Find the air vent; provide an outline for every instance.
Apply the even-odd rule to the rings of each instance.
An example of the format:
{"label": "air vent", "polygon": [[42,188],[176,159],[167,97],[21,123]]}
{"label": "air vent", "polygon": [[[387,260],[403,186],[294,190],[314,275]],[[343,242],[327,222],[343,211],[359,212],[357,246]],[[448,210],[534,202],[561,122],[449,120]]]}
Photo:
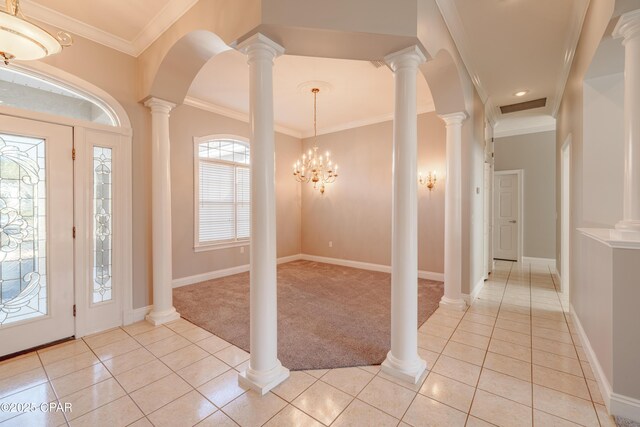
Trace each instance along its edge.
{"label": "air vent", "polygon": [[499,107],[502,113],[502,114],[506,114],[521,111],[537,108],[545,107],[546,105],[547,98],[543,98],[534,100]]}
{"label": "air vent", "polygon": [[382,60],[373,60],[369,62],[376,68],[379,68],[384,66],[386,65],[384,61]]}

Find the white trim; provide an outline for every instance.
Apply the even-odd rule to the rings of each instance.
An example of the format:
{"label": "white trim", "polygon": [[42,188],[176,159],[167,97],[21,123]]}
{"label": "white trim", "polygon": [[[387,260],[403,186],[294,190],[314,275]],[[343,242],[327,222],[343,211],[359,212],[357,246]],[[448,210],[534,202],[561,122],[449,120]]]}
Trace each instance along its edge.
{"label": "white trim", "polygon": [[153,306],[150,305],[148,306],[132,309],[125,311],[124,321],[124,325],[128,325],[134,323],[145,320],[146,315],[152,310]]}
{"label": "white trim", "polygon": [[[366,126],[389,121],[392,121],[394,117],[394,113],[390,113],[384,115],[352,121],[328,127],[320,128],[317,133],[317,135],[323,135]],[[429,106],[422,108],[417,111],[417,115],[423,114],[435,111],[435,106],[432,102]],[[314,134],[313,129],[308,129],[301,132],[301,138],[308,138],[313,137]]]}
{"label": "white trim", "polygon": [[[249,263],[237,266],[213,271],[199,274],[176,279],[173,279],[172,283],[172,287],[175,288],[189,285],[215,279],[229,276],[246,272],[250,269]],[[294,255],[278,258],[277,263],[280,264],[294,261],[302,259],[302,254],[296,254]]]}
{"label": "white trim", "polygon": [[[247,123],[249,122],[249,114],[218,105],[192,96],[187,96],[182,104],[206,111]],[[357,120],[334,126],[322,128],[318,130],[318,135],[323,135],[389,121],[393,120],[393,113],[383,115],[365,119]],[[313,136],[313,130],[309,129],[301,131],[283,125],[275,124],[275,131],[290,136],[301,139],[308,138]],[[418,115],[435,111],[435,106],[432,104],[417,111]]]}
{"label": "white trim", "polygon": [[634,232],[624,231],[613,229],[581,228],[576,230],[588,237],[615,249],[640,249],[640,236]]}
{"label": "white trim", "polygon": [[[208,111],[219,115],[237,120],[242,122],[249,123],[249,114],[218,105],[213,103],[190,96],[187,96],[184,100],[183,104],[206,111]],[[274,129],[277,132],[301,139],[302,137],[302,132],[282,125],[275,124]]]}
{"label": "white trim", "polygon": [[[519,198],[518,202],[519,206],[518,227],[518,246],[517,261],[522,263],[524,250],[524,246],[523,242],[524,238],[524,170],[520,169],[518,170],[512,170],[494,171],[494,180],[496,175],[502,175],[515,174],[518,176],[519,186]],[[496,195],[494,191],[492,204],[495,206],[495,199]],[[494,223],[494,230],[496,228]],[[495,220],[495,214],[494,216],[494,222]],[[494,255],[495,257],[495,250]]]}
{"label": "white trim", "polygon": [[250,240],[244,241],[237,241],[226,243],[199,244],[194,245],[194,252],[198,253],[201,252],[205,252],[209,251],[227,249],[237,247],[241,247],[250,246]]}
{"label": "white trim", "polygon": [[609,409],[610,413],[633,421],[640,422],[640,400],[613,392],[611,393]]}
{"label": "white trim", "polygon": [[25,15],[29,17],[52,26],[57,27],[90,40],[134,57],[138,56],[145,50],[172,25],[190,9],[199,0],[173,0],[167,3],[132,40],[128,40],[44,6],[31,0],[22,0],[21,4]]}
{"label": "white trim", "polygon": [[565,56],[562,71],[561,69],[560,77],[557,82],[556,90],[554,96],[551,100],[553,102],[551,116],[556,117],[562,100],[575,55],[576,50],[589,6],[588,2],[573,2],[572,16],[579,16],[579,20],[572,25],[567,34],[564,45]]}
{"label": "white trim", "polygon": [[500,138],[512,136],[522,135],[536,133],[552,131],[556,131],[556,124],[543,124],[545,125],[540,125],[525,127],[516,128],[510,129],[506,129],[503,131],[499,131],[499,125],[494,135],[495,138]]}
{"label": "white trim", "polygon": [[[380,272],[391,273],[391,266],[387,265],[377,264],[358,261],[334,258],[312,255],[306,254],[302,254],[300,259],[304,260],[330,264],[344,266],[348,267]],[[444,282],[444,273],[442,273],[419,270],[418,275],[419,278],[424,279]]]}
{"label": "white trim", "polygon": [[572,304],[570,304],[570,313],[572,317],[574,325],[578,333],[579,338],[593,372],[603,399],[608,410],[611,410],[610,403],[612,392],[612,387],[605,375],[602,367],[596,355],[584,330]]}
{"label": "white trim", "polygon": [[486,280],[483,279],[485,278],[481,278],[475,286],[471,294],[462,294],[464,301],[468,304],[466,305],[471,306],[476,299],[483,288],[485,284]]}
{"label": "white trim", "polygon": [[[373,271],[391,273],[391,267],[386,265],[376,264],[357,261],[303,254],[296,254],[294,255],[278,258],[278,264],[286,263],[299,260],[311,261]],[[238,266],[209,272],[182,278],[174,279],[172,283],[174,288],[232,275],[249,271],[249,264],[245,264]],[[443,282],[445,274],[441,273],[418,270],[418,278]]]}
{"label": "white trim", "polygon": [[529,257],[523,256],[522,258],[522,262],[525,263],[525,262],[539,264],[544,264],[548,266],[554,270],[556,269],[556,261],[555,259],[547,258]]}

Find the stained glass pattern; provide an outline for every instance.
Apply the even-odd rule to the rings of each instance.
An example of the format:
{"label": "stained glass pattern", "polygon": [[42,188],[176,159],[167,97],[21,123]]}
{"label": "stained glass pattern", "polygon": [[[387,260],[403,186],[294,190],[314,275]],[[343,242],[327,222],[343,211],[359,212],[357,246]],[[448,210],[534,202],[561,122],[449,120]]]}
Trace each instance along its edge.
{"label": "stained glass pattern", "polygon": [[46,192],[45,169],[45,140],[6,134],[0,134],[0,327],[16,322],[46,315],[48,311],[46,269]]}
{"label": "stained glass pattern", "polygon": [[93,278],[93,303],[99,303],[108,301],[112,299],[112,186],[112,148],[94,147],[93,152],[93,170],[94,192],[93,200],[94,210],[94,255]]}

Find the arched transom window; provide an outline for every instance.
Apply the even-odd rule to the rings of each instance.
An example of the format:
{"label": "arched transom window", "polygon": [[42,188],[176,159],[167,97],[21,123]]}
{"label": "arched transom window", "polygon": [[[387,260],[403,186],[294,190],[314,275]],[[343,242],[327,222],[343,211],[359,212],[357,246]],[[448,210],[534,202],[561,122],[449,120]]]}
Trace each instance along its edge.
{"label": "arched transom window", "polygon": [[196,138],[195,151],[196,186],[195,197],[195,247],[204,249],[224,245],[247,244],[250,237],[250,152],[248,143],[241,138],[232,136],[212,137]]}

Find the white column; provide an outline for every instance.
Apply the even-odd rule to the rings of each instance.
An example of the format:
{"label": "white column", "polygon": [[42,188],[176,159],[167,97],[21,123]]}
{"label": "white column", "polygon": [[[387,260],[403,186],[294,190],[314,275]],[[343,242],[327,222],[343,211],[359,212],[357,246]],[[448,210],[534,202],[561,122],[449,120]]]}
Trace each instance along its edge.
{"label": "white column", "polygon": [[153,307],[150,313],[146,316],[146,320],[156,325],[172,321],[181,318],[173,306],[172,297],[172,257],[171,200],[170,149],[169,114],[175,104],[156,98],[149,98],[144,105],[151,109],[152,125],[151,135],[152,179],[152,247],[153,279]]}
{"label": "white column", "polygon": [[282,47],[261,34],[256,34],[239,45],[238,49],[247,55],[250,73],[251,187],[251,235],[250,258],[250,360],[249,367],[239,375],[240,383],[264,394],[289,377],[289,370],[283,367],[277,357],[277,265],[276,240],[275,156],[273,94],[273,80],[272,71],[274,59],[285,51]]}
{"label": "white column", "polygon": [[392,241],[391,308],[391,349],[382,365],[383,371],[396,377],[415,384],[426,370],[426,362],[419,357],[417,351],[418,262],[417,244],[418,214],[417,173],[417,77],[418,67],[426,58],[416,45],[387,56],[385,60],[394,73],[395,83],[395,99],[393,155]]}
{"label": "white column", "polygon": [[440,306],[464,311],[466,304],[462,297],[462,203],[462,123],[467,116],[465,112],[460,112],[439,116],[446,123],[446,166],[445,189],[445,234],[444,249],[445,255],[444,268],[445,272],[444,283],[444,295],[440,302]]}
{"label": "white column", "polygon": [[615,227],[620,230],[631,231],[640,234],[640,103],[640,9],[621,15],[613,34],[617,38],[622,38],[625,52],[624,91],[624,120],[625,156],[624,179],[623,219]]}

